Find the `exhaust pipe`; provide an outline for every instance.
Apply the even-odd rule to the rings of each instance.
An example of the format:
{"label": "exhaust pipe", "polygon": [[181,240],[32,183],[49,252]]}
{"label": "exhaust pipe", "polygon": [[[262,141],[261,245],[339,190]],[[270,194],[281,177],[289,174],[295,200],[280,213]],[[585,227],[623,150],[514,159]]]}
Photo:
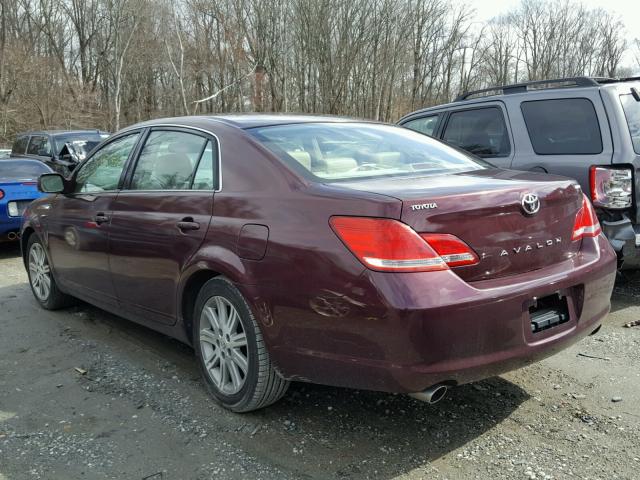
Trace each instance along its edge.
{"label": "exhaust pipe", "polygon": [[411,397],[430,404],[434,404],[438,402],[443,399],[446,395],[448,389],[447,385],[441,384],[437,384],[421,392],[409,393],[408,395]]}
{"label": "exhaust pipe", "polygon": [[9,232],[7,236],[7,237],[9,241],[13,241],[19,238],[15,232]]}

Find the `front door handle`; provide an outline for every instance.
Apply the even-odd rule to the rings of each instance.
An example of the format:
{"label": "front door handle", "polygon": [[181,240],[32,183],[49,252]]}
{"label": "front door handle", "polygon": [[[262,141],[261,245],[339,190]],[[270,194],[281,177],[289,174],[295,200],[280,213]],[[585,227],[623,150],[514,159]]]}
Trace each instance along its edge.
{"label": "front door handle", "polygon": [[200,228],[200,224],[197,222],[195,222],[193,218],[189,217],[185,218],[184,218],[176,224],[178,228],[182,231],[188,231],[197,230]]}
{"label": "front door handle", "polygon": [[100,225],[100,224],[108,222],[110,218],[106,215],[103,213],[99,213],[95,215],[94,220],[96,224]]}

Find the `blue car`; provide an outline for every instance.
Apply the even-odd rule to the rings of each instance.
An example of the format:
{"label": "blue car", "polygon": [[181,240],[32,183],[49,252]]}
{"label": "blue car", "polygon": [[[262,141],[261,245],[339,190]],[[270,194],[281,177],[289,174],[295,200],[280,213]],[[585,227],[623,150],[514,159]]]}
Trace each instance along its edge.
{"label": "blue car", "polygon": [[1,159],[0,164],[0,241],[17,240],[21,224],[22,214],[29,203],[34,200],[44,195],[37,190],[37,180],[42,173],[51,173],[52,169],[40,161],[25,159]]}

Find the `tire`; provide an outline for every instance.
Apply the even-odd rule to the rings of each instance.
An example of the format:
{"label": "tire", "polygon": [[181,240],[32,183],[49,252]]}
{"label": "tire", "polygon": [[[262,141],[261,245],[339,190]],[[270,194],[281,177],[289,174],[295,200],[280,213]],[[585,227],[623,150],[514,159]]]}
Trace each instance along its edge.
{"label": "tire", "polygon": [[60,291],[54,278],[50,267],[46,249],[36,234],[32,234],[29,238],[27,245],[27,270],[31,289],[36,299],[42,307],[48,310],[54,310],[69,306],[74,303],[74,298]]}
{"label": "tire", "polygon": [[276,371],[272,363],[259,327],[251,310],[244,297],[230,281],[222,277],[217,277],[208,281],[199,292],[194,309],[193,332],[194,347],[205,383],[210,394],[227,409],[236,412],[247,412],[263,408],[276,402],[284,395],[289,385]]}

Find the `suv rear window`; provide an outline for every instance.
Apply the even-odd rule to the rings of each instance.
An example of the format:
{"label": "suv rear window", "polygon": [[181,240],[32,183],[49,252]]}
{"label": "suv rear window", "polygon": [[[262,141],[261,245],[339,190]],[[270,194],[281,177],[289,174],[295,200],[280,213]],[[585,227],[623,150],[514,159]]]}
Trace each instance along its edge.
{"label": "suv rear window", "polygon": [[364,178],[375,178],[464,172],[486,168],[485,163],[427,136],[404,128],[368,123],[342,123],[307,123],[253,128],[248,130],[266,147],[294,170],[312,179],[323,183]]}
{"label": "suv rear window", "polygon": [[640,154],[640,102],[635,99],[632,94],[620,95],[621,101],[626,118],[633,145],[634,151]]}
{"label": "suv rear window", "polygon": [[571,99],[557,99],[522,102],[521,109],[533,148],[537,155],[576,155],[597,154],[601,153],[603,149],[601,133],[595,109],[591,101],[585,98],[575,98]]}
{"label": "suv rear window", "polygon": [[481,157],[502,157],[510,155],[510,143],[502,111],[496,107],[480,108],[463,111],[459,111],[451,113],[443,136],[443,140]]}

